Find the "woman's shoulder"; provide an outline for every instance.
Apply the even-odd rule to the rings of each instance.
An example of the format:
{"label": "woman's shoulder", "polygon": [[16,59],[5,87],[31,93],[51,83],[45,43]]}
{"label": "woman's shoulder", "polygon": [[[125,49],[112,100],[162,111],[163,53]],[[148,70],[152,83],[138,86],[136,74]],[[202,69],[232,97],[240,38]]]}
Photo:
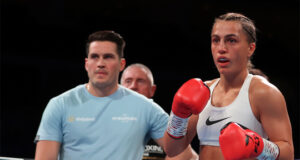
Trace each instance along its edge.
{"label": "woman's shoulder", "polygon": [[282,94],[278,88],[267,80],[268,79],[263,78],[262,76],[254,75],[251,82],[249,90],[250,95],[251,95],[259,99],[273,98],[275,99],[281,96],[282,96]]}
{"label": "woman's shoulder", "polygon": [[216,82],[219,78],[216,78],[211,80],[207,80],[206,79],[205,84],[209,87]]}

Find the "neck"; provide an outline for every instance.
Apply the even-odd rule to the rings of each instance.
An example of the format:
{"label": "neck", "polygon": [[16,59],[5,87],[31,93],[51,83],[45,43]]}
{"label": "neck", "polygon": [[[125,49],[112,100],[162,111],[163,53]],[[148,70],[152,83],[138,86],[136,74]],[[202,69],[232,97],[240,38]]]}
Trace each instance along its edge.
{"label": "neck", "polygon": [[237,74],[232,74],[228,75],[222,74],[220,76],[220,80],[219,84],[226,89],[235,88],[239,88],[243,85],[244,81],[246,78],[248,74],[248,71],[244,71],[246,72],[241,72]]}
{"label": "neck", "polygon": [[118,88],[118,84],[112,86],[108,85],[109,86],[104,86],[96,85],[90,82],[86,84],[86,89],[87,87],[88,92],[94,96],[99,97],[105,97],[110,95],[116,92]]}

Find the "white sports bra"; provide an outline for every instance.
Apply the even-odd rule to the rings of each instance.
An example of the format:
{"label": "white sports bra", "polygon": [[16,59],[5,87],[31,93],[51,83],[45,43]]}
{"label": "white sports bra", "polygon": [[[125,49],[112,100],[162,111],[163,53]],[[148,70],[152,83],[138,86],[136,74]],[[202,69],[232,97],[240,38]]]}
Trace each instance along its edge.
{"label": "white sports bra", "polygon": [[238,95],[232,103],[227,106],[221,107],[216,107],[211,104],[211,99],[213,91],[215,87],[218,83],[219,79],[217,80],[210,86],[211,96],[206,106],[203,111],[199,115],[199,117],[197,125],[197,129],[198,137],[200,141],[200,145],[206,145],[219,146],[219,140],[220,130],[223,126],[229,122],[236,122],[254,131],[260,135],[264,138],[268,138],[260,123],[253,114],[249,100],[249,96],[248,95],[250,83],[252,79],[253,75],[248,74],[240,90]]}

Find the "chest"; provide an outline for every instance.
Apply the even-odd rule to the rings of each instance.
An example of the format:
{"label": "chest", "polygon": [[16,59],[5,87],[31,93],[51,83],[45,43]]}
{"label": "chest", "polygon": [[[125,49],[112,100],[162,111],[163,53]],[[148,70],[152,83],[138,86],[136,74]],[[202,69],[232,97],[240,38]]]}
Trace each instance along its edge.
{"label": "chest", "polygon": [[217,88],[215,88],[213,92],[211,101],[212,105],[216,106],[217,107],[221,107],[230,105],[235,100],[239,94],[240,90],[240,88],[235,89],[231,89],[227,91],[222,90]]}
{"label": "chest", "polygon": [[128,140],[138,139],[142,140],[146,133],[146,121],[142,120],[140,112],[138,109],[134,110],[128,109],[121,105],[115,105],[112,103],[108,103],[103,105],[93,104],[85,104],[76,108],[69,109],[66,115],[65,120],[63,123],[63,132],[64,140],[71,143],[73,142],[90,143],[108,143],[113,140],[116,141],[121,140],[126,137]]}

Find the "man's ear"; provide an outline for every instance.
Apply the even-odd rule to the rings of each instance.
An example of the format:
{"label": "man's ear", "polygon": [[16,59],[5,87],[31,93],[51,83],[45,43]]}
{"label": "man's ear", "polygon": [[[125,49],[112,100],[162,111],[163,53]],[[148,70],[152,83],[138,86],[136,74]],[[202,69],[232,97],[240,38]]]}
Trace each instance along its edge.
{"label": "man's ear", "polygon": [[126,61],[125,58],[121,58],[120,63],[121,68],[120,66],[120,72],[123,71],[126,65]]}
{"label": "man's ear", "polygon": [[87,65],[88,61],[88,58],[85,58],[85,70],[88,71],[88,63]]}
{"label": "man's ear", "polygon": [[156,89],[157,88],[155,84],[151,87],[151,97],[153,97],[155,93]]}

